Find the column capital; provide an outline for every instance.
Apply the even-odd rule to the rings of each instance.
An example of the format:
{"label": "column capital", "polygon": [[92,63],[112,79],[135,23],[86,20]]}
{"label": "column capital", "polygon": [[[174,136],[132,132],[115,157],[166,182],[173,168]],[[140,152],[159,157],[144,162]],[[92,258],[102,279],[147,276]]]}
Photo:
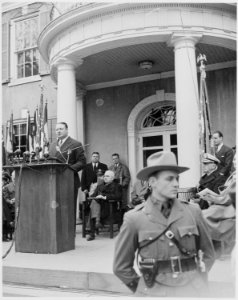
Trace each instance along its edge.
{"label": "column capital", "polygon": [[76,88],[76,99],[79,100],[84,100],[84,96],[85,96],[87,91],[86,90],[81,84],[79,86],[77,83]]}
{"label": "column capital", "polygon": [[195,44],[201,39],[202,35],[202,34],[177,33],[173,33],[169,41],[167,42],[168,46],[172,46],[176,49],[175,50],[182,48],[195,48]]}
{"label": "column capital", "polygon": [[82,64],[83,64],[83,59],[78,59],[77,61],[70,59],[66,57],[58,57],[53,63],[54,66],[57,67],[58,70],[73,70],[75,69]]}

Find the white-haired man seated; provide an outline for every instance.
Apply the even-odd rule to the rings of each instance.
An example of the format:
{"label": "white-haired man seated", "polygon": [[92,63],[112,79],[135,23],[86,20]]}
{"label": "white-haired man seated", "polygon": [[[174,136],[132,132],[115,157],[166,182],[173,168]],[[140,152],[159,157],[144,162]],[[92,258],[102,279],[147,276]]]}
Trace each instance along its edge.
{"label": "white-haired man seated", "polygon": [[120,185],[116,182],[114,181],[115,177],[115,175],[113,171],[109,170],[105,172],[104,177],[104,181],[102,184],[98,185],[95,191],[91,196],[92,200],[90,207],[90,236],[86,240],[90,241],[95,239],[95,230],[101,226],[101,221],[103,224],[103,222],[109,215],[109,200],[121,200],[122,198],[122,189]]}

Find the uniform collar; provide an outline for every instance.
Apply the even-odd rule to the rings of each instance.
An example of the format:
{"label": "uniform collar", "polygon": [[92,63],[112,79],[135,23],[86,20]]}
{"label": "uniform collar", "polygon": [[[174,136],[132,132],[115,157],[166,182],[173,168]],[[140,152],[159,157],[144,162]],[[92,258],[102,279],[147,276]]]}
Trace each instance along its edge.
{"label": "uniform collar", "polygon": [[161,224],[167,226],[171,223],[175,222],[174,221],[183,217],[183,207],[181,203],[180,203],[178,199],[174,199],[173,204],[170,215],[169,215],[168,219],[164,217],[161,211],[161,208],[163,203],[159,201],[154,197],[150,195],[145,203],[143,210],[148,217],[152,222]]}

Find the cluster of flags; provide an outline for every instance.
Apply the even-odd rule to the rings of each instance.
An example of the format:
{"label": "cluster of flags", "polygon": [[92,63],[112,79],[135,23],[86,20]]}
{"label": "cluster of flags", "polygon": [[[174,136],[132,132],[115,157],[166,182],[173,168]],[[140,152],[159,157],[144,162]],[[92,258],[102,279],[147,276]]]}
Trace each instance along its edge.
{"label": "cluster of flags", "polygon": [[201,73],[200,78],[200,100],[199,98],[200,106],[199,116],[200,122],[200,145],[202,154],[205,152],[211,152],[211,121],[210,114],[209,101],[206,83],[206,77],[205,66],[204,61],[206,61],[206,56],[200,54],[197,60],[201,63],[200,69]]}
{"label": "cluster of flags", "polygon": [[[48,115],[47,100],[44,105],[43,93],[41,93],[40,103],[37,107],[34,113],[33,122],[31,120],[30,113],[31,112],[27,111],[26,127],[26,151],[35,152],[37,148],[40,149],[41,157],[44,152],[48,151],[49,142],[48,125]],[[13,146],[15,142],[15,136],[13,122],[13,112],[11,115],[9,124],[7,129],[6,150],[7,153],[13,153]]]}

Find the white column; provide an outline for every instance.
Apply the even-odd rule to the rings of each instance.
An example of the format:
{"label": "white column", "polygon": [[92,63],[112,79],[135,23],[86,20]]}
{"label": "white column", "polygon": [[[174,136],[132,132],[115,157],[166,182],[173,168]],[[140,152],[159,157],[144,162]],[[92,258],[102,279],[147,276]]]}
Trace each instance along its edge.
{"label": "white column", "polygon": [[87,91],[81,88],[77,88],[76,99],[77,99],[76,103],[77,107],[77,140],[79,140],[84,146],[85,142],[85,136],[84,117],[84,97]]}
{"label": "white column", "polygon": [[67,122],[69,130],[69,135],[73,138],[77,139],[77,122],[76,113],[77,109],[76,102],[76,85],[75,70],[75,66],[73,62],[69,60],[63,59],[57,63],[58,79],[57,100],[57,122]]}
{"label": "white column", "polygon": [[200,176],[200,161],[199,138],[199,106],[198,87],[196,66],[195,47],[195,43],[198,41],[199,37],[187,36],[178,36],[174,35],[172,38],[171,43],[174,47],[175,55],[175,76],[176,98],[177,134],[178,156],[178,165],[190,167],[190,170],[181,174],[179,182],[180,187],[192,187],[198,184]]}

